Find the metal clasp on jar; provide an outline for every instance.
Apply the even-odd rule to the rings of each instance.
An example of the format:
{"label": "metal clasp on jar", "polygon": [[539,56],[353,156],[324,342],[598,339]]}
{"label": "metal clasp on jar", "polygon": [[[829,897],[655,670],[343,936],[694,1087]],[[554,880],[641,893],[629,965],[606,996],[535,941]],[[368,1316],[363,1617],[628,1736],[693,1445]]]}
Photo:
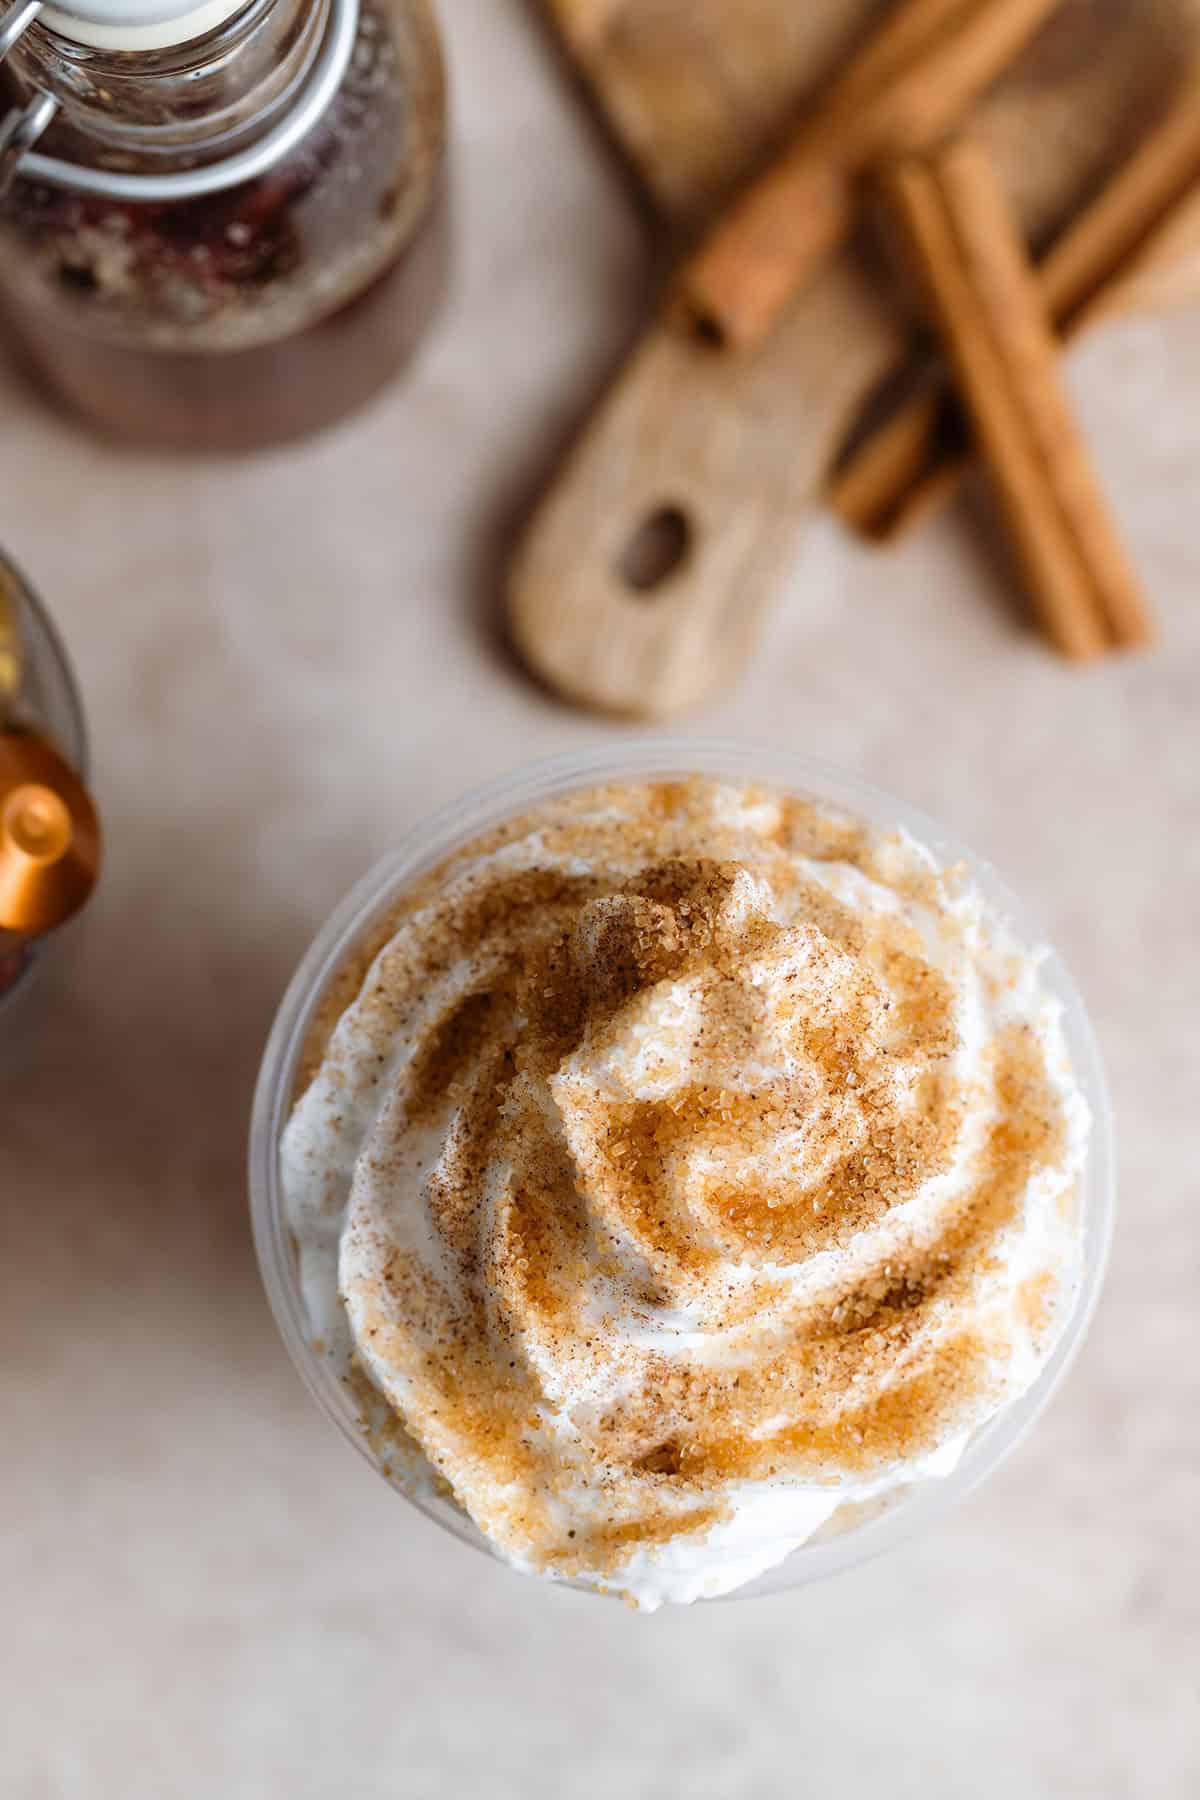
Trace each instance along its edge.
{"label": "metal clasp on jar", "polygon": [[[0,200],[17,177],[132,204],[174,204],[221,192],[261,178],[294,151],[316,126],[339,91],[349,66],[358,30],[360,0],[332,0],[325,34],[308,78],[292,109],[254,145],[210,165],[158,175],[116,172],[42,155],[33,148],[59,110],[53,97],[41,93],[0,120]],[[43,9],[43,0],[16,0],[0,13],[0,62]]]}
{"label": "metal clasp on jar", "polygon": [[[50,95],[39,94],[32,97],[24,108],[13,108],[0,123],[0,201],[4,198],[17,176],[24,160],[50,123],[58,110],[57,103]],[[43,10],[43,0],[13,0],[13,4],[0,17],[0,62]]]}

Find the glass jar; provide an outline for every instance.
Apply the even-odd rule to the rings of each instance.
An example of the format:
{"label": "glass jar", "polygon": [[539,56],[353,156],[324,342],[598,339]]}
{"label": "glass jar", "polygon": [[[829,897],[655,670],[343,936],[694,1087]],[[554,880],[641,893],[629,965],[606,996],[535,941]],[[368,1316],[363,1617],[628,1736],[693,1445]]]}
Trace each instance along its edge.
{"label": "glass jar", "polygon": [[[6,676],[0,692],[0,730],[31,731],[49,742],[82,780],[87,780],[89,759],[85,723],[77,686],[64,647],[45,609],[14,565],[0,552],[0,662]],[[53,939],[16,940],[0,930],[0,1015],[27,989],[29,976]]]}
{"label": "glass jar", "polygon": [[437,34],[426,0],[206,0],[70,0],[71,14],[16,0],[8,15],[11,36],[19,9],[30,15],[0,68],[0,121],[8,110],[12,182],[0,205],[0,312],[41,381],[95,428],[120,439],[184,449],[247,449],[287,440],[329,425],[370,399],[399,367],[432,315],[444,285],[448,255],[444,187],[445,90]]}

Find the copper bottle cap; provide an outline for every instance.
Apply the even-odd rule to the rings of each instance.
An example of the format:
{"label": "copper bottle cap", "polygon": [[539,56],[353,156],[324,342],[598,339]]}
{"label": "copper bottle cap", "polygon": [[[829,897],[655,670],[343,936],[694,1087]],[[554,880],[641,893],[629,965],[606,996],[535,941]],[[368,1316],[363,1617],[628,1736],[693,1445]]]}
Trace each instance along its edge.
{"label": "copper bottle cap", "polygon": [[32,733],[0,730],[0,930],[33,937],[62,924],[83,906],[96,884],[101,858],[100,827],[91,797],[70,766],[45,740]]}

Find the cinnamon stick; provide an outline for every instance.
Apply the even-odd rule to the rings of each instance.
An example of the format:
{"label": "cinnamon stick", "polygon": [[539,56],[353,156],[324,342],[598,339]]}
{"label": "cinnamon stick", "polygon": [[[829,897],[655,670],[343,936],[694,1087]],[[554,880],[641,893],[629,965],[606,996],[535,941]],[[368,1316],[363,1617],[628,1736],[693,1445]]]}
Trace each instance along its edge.
{"label": "cinnamon stick", "polygon": [[[1200,74],[1194,74],[1164,118],[1053,245],[1039,269],[1043,302],[1067,342],[1100,318],[1119,312],[1142,282],[1169,261],[1185,210],[1194,205],[1200,212]],[[942,371],[932,370],[889,419],[863,439],[836,471],[827,493],[832,506],[851,528],[877,541],[892,541],[954,492],[970,462],[969,436],[953,391]]]}
{"label": "cinnamon stick", "polygon": [[921,158],[905,158],[884,174],[883,184],[953,370],[1040,617],[1052,641],[1070,658],[1090,658],[1110,646],[1144,643],[1152,636],[1146,608],[1103,500],[1061,384],[1056,338],[1009,207],[984,152],[961,140]]}
{"label": "cinnamon stick", "polygon": [[748,348],[765,335],[784,306],[816,268],[849,234],[855,214],[855,177],[872,162],[926,146],[946,134],[973,100],[999,76],[1056,6],[1059,0],[899,0],[881,27],[831,89],[821,107],[802,124],[774,165],[752,185],[684,267],[678,280],[679,305],[685,317],[714,342]]}

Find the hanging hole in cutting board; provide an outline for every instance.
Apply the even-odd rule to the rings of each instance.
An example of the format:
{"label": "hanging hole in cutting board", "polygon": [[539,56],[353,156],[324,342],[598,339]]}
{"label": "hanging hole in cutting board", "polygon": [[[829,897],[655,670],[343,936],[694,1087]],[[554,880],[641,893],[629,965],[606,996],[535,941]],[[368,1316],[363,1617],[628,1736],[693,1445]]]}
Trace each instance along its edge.
{"label": "hanging hole in cutting board", "polygon": [[705,312],[691,312],[686,321],[694,341],[698,344],[714,350],[724,350],[727,346],[727,336],[719,320]]}
{"label": "hanging hole in cutting board", "polygon": [[651,598],[681,565],[689,554],[693,539],[693,529],[687,514],[677,505],[664,505],[651,512],[638,527],[628,541],[616,564],[617,573],[629,588],[640,596]]}

